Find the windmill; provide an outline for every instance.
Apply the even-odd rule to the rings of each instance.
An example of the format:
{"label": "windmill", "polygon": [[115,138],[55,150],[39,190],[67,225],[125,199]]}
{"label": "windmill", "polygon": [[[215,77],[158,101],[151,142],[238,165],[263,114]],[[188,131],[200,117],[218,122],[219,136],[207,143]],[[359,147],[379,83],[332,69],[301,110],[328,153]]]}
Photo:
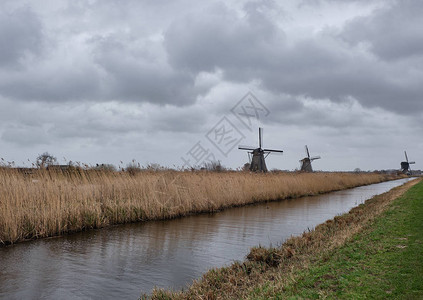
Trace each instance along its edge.
{"label": "windmill", "polygon": [[403,173],[406,174],[411,174],[411,171],[410,164],[415,164],[415,162],[410,162],[408,161],[408,157],[406,151],[404,151],[405,155],[406,161],[401,162],[401,168]]}
{"label": "windmill", "polygon": [[322,158],[320,156],[310,157],[310,154],[307,145],[305,147],[306,153],[306,157],[301,160],[300,159],[301,165],[301,171],[309,172],[313,172],[311,164],[312,161]]}
{"label": "windmill", "polygon": [[263,128],[259,128],[259,146],[258,148],[246,146],[239,146],[238,149],[243,150],[247,150],[250,157],[250,155],[252,155],[250,167],[250,171],[257,172],[267,172],[267,168],[266,166],[265,159],[269,154],[273,152],[276,153],[283,153],[283,150],[265,149],[262,148],[263,132]]}

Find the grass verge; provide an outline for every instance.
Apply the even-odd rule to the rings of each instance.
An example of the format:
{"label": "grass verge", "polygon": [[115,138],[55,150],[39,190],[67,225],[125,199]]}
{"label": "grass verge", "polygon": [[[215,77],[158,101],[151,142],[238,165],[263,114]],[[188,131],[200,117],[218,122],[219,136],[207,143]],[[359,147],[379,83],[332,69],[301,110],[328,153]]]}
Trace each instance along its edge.
{"label": "grass verge", "polygon": [[423,182],[409,189],[418,182],[413,181],[369,200],[364,204],[354,208],[348,213],[328,221],[316,227],[313,231],[305,233],[301,236],[291,238],[278,248],[253,248],[245,261],[235,263],[230,266],[211,270],[184,291],[174,292],[156,289],[150,297],[144,296],[140,298],[165,299],[307,299],[328,298],[357,299],[364,298],[423,299],[423,293],[423,220]]}
{"label": "grass verge", "polygon": [[[321,258],[307,270],[299,274],[295,282],[285,287],[285,291],[275,293],[275,298],[297,297],[302,298],[318,298],[322,297],[352,299],[368,298],[375,299],[423,299],[423,183],[420,183],[409,190],[404,196],[399,198],[370,226],[360,233],[354,236],[352,240],[339,249]],[[254,298],[261,297],[263,289],[252,295]]]}

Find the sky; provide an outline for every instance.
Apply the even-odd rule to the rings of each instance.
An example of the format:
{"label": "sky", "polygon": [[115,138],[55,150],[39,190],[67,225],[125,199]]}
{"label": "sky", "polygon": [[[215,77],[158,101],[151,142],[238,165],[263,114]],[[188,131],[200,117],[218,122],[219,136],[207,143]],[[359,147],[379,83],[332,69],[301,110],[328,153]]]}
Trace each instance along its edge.
{"label": "sky", "polygon": [[412,169],[423,169],[423,17],[423,2],[410,0],[307,0],[265,1],[121,0],[43,0],[37,1],[1,0],[0,8],[0,157],[19,166],[31,166],[38,155],[47,151],[63,165],[71,161],[91,164],[106,163],[124,167],[133,160],[143,165],[156,164],[171,167],[188,167],[215,160],[230,168],[238,168],[248,161],[248,152],[237,149],[238,145],[258,146],[258,127],[264,127],[263,147],[285,151],[282,155],[270,154],[266,161],[269,169],[295,170],[304,156],[304,146],[308,145],[311,154],[323,157],[313,163],[314,169],[333,171],[399,169],[406,149],[410,160],[416,161]]}

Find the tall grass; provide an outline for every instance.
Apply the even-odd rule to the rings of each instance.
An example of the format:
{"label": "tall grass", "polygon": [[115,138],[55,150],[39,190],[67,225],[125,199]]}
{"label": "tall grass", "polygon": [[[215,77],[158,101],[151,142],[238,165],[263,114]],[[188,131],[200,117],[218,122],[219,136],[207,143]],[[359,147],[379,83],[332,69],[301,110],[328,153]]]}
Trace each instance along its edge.
{"label": "tall grass", "polygon": [[379,174],[329,173],[279,173],[257,174],[241,172],[184,172],[172,171],[140,172],[133,174],[126,172],[72,170],[68,172],[40,170],[31,175],[25,174],[9,168],[0,168],[0,245],[14,243],[21,240],[51,236],[93,228],[97,228],[113,224],[156,219],[167,219],[194,213],[215,211],[227,207],[259,202],[310,195],[393,179],[394,178]]}

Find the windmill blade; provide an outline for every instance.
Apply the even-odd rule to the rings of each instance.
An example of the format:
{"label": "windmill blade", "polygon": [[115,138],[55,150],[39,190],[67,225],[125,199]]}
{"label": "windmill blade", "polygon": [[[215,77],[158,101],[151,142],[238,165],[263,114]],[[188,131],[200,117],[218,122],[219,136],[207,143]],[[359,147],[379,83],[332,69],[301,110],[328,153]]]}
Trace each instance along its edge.
{"label": "windmill blade", "polygon": [[263,132],[263,128],[259,127],[259,148],[262,148],[262,144]]}
{"label": "windmill blade", "polygon": [[404,151],[406,160],[408,164],[408,157],[406,151]]}
{"label": "windmill blade", "polygon": [[268,149],[263,149],[263,151],[268,152],[283,153],[283,150]]}
{"label": "windmill blade", "polygon": [[411,162],[408,163],[410,164],[415,164],[415,162],[413,161]]}
{"label": "windmill blade", "polygon": [[312,157],[309,159],[313,161],[314,160],[321,159],[321,157],[319,156],[314,156],[316,157]]}
{"label": "windmill blade", "polygon": [[243,150],[248,150],[252,151],[256,149],[256,147],[246,146],[240,145],[239,144],[238,149]]}
{"label": "windmill blade", "polygon": [[305,145],[306,154],[309,159],[310,157],[309,151],[307,145]]}

